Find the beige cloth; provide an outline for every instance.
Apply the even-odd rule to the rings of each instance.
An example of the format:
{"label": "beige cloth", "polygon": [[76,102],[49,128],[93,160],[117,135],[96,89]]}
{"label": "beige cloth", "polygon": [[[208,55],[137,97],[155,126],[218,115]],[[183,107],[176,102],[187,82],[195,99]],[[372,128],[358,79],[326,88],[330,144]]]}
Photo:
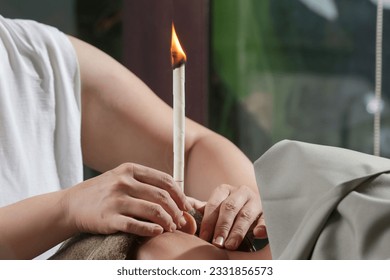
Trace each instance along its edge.
{"label": "beige cloth", "polygon": [[72,238],[65,242],[62,246],[50,259],[53,260],[119,260],[132,259],[132,253],[138,245],[137,236],[132,234],[118,233],[119,234],[105,235],[81,234]]}
{"label": "beige cloth", "polygon": [[260,189],[272,254],[277,259],[390,259],[390,174],[390,160],[344,149],[285,140],[274,146],[255,162],[256,179]]}

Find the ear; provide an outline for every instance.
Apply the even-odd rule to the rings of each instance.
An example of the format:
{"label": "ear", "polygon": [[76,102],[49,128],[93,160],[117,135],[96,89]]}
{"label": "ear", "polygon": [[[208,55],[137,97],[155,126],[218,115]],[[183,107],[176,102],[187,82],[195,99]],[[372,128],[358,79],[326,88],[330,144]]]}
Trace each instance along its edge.
{"label": "ear", "polygon": [[195,220],[192,215],[191,215],[187,212],[183,212],[183,216],[187,222],[186,225],[179,229],[182,231],[189,234],[194,235],[197,229],[196,221]]}

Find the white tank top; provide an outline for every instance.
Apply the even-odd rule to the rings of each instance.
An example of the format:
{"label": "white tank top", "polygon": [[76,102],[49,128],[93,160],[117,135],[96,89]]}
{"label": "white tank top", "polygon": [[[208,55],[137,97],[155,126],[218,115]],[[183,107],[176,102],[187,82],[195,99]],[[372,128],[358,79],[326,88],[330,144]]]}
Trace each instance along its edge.
{"label": "white tank top", "polygon": [[76,53],[66,35],[55,28],[32,21],[26,20],[14,20],[6,19],[0,16],[0,207],[34,195],[55,191],[74,185],[83,180],[83,173],[80,135],[81,119],[80,79]]}

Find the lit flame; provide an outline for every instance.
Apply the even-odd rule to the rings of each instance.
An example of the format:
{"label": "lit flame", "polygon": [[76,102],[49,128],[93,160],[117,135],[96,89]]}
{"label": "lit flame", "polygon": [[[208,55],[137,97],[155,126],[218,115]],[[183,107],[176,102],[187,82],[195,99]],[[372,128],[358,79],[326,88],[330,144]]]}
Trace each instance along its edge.
{"label": "lit flame", "polygon": [[186,62],[186,55],[181,46],[176,33],[173,22],[172,24],[172,34],[171,51],[172,67],[175,68],[179,67]]}

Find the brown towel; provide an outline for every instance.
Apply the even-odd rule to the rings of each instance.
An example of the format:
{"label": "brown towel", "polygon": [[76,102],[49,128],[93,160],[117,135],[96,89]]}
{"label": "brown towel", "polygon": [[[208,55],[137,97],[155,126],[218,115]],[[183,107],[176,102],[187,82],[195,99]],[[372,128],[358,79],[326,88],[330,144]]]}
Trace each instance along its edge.
{"label": "brown towel", "polygon": [[[143,238],[134,234],[123,233],[119,233],[108,235],[103,235],[82,233],[65,241],[58,251],[53,256],[48,259],[53,260],[117,260],[134,259],[137,248],[142,242]],[[238,250],[252,252],[256,250],[252,242],[253,240],[247,235]],[[201,224],[202,216],[199,212],[193,211],[189,213],[196,219],[198,230]]]}
{"label": "brown towel", "polygon": [[108,235],[102,235],[82,233],[67,240],[54,255],[49,258],[51,260],[123,260],[131,258],[132,248],[136,248],[139,243],[139,237],[133,234],[119,233]]}

